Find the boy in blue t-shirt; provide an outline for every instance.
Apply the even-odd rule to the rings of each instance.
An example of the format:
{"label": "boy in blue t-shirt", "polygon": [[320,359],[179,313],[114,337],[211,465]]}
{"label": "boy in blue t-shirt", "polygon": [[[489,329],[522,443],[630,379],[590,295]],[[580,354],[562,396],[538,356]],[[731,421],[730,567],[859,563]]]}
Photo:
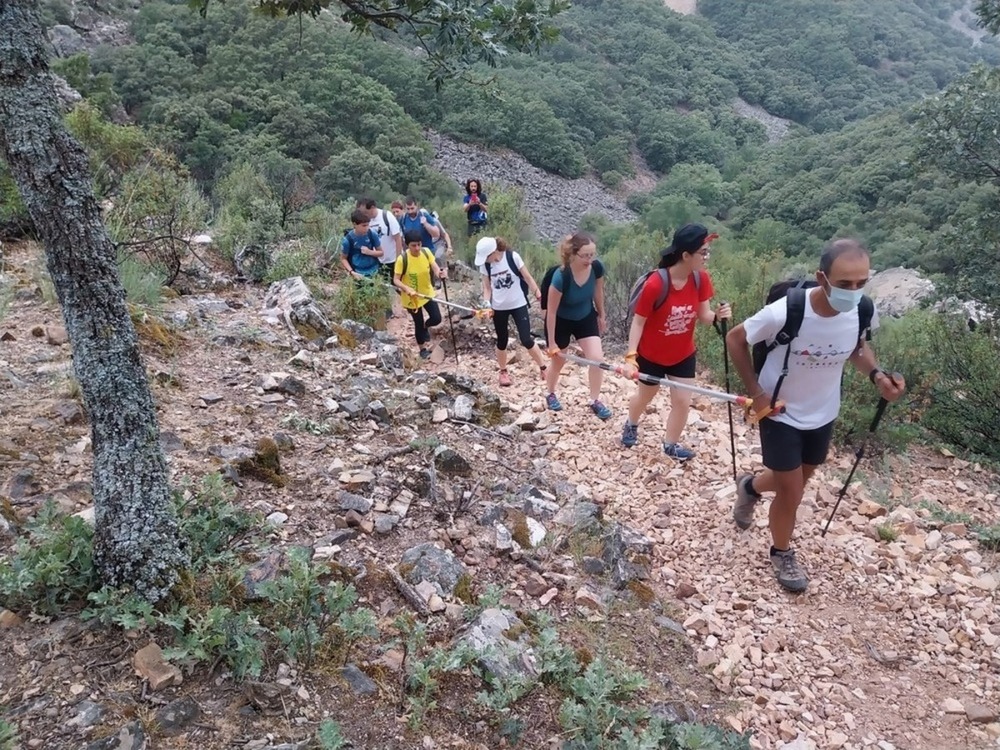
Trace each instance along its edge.
{"label": "boy in blue t-shirt", "polygon": [[351,215],[353,229],[345,234],[341,244],[341,265],[353,279],[373,278],[378,273],[381,267],[380,259],[383,254],[380,237],[369,228],[370,220],[368,211],[361,209],[356,209]]}
{"label": "boy in blue t-shirt", "polygon": [[383,263],[378,259],[382,257],[382,239],[369,228],[370,219],[367,212],[362,208],[356,208],[351,215],[351,222],[355,227],[343,237],[340,243],[340,263],[351,277],[355,279],[370,279],[378,273]]}

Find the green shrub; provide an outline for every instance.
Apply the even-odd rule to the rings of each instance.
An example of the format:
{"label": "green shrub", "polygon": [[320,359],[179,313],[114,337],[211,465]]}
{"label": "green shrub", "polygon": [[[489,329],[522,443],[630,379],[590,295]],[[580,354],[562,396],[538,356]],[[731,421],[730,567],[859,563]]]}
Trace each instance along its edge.
{"label": "green shrub", "polygon": [[120,280],[126,292],[126,298],[131,303],[149,309],[157,308],[162,299],[162,291],[167,274],[161,269],[151,265],[132,255],[119,256],[118,268]]}
{"label": "green shrub", "polygon": [[379,330],[385,329],[385,314],[390,308],[392,291],[383,285],[383,277],[379,274],[372,280],[362,280],[346,279],[337,285],[334,302],[339,318],[356,320]]}
{"label": "green shrub", "polygon": [[0,718],[0,750],[17,750],[20,746],[16,728],[15,726],[4,719]]}
{"label": "green shrub", "polygon": [[53,502],[47,502],[34,519],[25,524],[25,535],[17,540],[12,555],[0,562],[0,599],[11,609],[29,609],[47,615],[57,615],[65,611],[81,608],[91,590],[95,590],[98,584],[98,575],[93,562],[93,528],[79,517],[62,515]]}
{"label": "green shrub", "polygon": [[264,277],[264,281],[269,283],[297,276],[307,278],[316,274],[317,268],[311,249],[299,244],[286,246],[272,256],[271,263]]}

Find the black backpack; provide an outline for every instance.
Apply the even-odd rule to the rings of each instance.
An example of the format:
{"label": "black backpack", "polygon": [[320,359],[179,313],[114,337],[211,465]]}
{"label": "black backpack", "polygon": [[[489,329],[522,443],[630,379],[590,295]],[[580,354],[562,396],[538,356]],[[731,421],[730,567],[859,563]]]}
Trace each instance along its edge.
{"label": "black backpack", "polygon": [[[767,305],[786,296],[787,306],[786,321],[773,340],[769,343],[763,341],[755,343],[752,348],[752,358],[755,373],[759,376],[771,351],[779,346],[786,346],[781,373],[777,381],[772,396],[771,403],[772,409],[777,400],[779,390],[787,374],[792,340],[798,335],[804,316],[807,289],[813,288],[818,285],[816,281],[807,279],[801,280],[792,280],[777,282],[770,288],[766,300]],[[874,314],[874,303],[870,297],[863,296],[858,306],[859,326],[858,342],[871,339],[871,324]]]}
{"label": "black backpack", "polygon": [[[654,274],[659,274],[662,284],[661,290],[654,303],[653,311],[658,310],[665,303],[672,286],[668,269],[664,268],[656,268],[645,273],[636,280],[630,291],[627,310],[629,316],[633,315],[640,295],[647,280]],[[696,290],[700,290],[702,280],[700,271],[694,271],[694,279]]]}
{"label": "black backpack", "polygon": [[547,269],[547,270],[543,277],[540,287],[541,295],[540,307],[543,311],[547,309],[547,301],[548,293],[554,273],[562,266],[558,265],[554,265]]}
{"label": "black backpack", "polygon": [[[512,250],[507,250],[505,254],[508,266],[513,274],[519,280],[521,289],[529,307],[531,303],[531,297],[529,291],[529,287],[522,275],[520,269],[516,267]],[[484,266],[487,273],[487,278],[490,279],[490,265],[487,261]],[[543,298],[543,310],[544,308],[544,296]],[[548,278],[551,282],[551,277]]]}

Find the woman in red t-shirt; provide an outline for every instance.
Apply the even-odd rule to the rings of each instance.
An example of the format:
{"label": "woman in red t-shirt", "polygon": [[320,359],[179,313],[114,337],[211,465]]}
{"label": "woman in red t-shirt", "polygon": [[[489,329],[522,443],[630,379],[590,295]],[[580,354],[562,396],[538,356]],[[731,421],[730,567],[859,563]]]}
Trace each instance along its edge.
{"label": "woman in red t-shirt", "polygon": [[[711,325],[717,318],[730,319],[730,305],[723,303],[714,313],[709,303],[714,293],[711,279],[704,269],[709,253],[709,244],[719,236],[696,224],[688,224],[676,231],[672,243],[661,253],[660,272],[651,274],[645,282],[637,301],[629,334],[626,365],[642,374],[689,383],[694,381],[696,358],[694,332],[697,321]],[[671,409],[666,420],[666,440],[663,445],[664,454],[679,461],[689,460],[696,454],[678,443],[687,421],[692,392],[677,388],[670,388]],[[661,387],[640,382],[631,400],[621,440],[625,447],[637,444],[639,418]],[[664,277],[670,285],[661,306],[655,306],[662,297]]]}

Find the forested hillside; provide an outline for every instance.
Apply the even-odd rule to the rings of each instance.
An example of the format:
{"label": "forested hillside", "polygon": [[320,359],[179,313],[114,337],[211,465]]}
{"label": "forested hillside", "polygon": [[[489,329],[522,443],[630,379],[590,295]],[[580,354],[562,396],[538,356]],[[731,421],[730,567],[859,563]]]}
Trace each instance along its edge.
{"label": "forested hillside", "polygon": [[[408,193],[444,206],[457,197],[457,186],[429,167],[431,150],[422,132],[427,127],[484,147],[509,147],[552,173],[573,177],[590,174],[614,188],[633,173],[638,157],[663,180],[653,192],[630,197],[648,229],[667,233],[680,220],[698,218],[729,222],[736,235],[754,246],[808,255],[835,233],[858,232],[872,244],[879,264],[905,263],[936,271],[951,271],[939,248],[963,221],[994,199],[994,189],[952,179],[918,159],[914,105],[969,70],[976,61],[1000,62],[1000,46],[990,36],[977,45],[948,23],[964,6],[963,0],[873,0],[818,4],[801,0],[701,0],[696,16],[680,16],[657,0],[579,1],[559,18],[561,37],[537,55],[511,54],[498,69],[481,67],[436,89],[422,58],[397,37],[359,37],[330,12],[305,21],[264,18],[243,1],[212,7],[203,19],[185,3],[155,0],[126,15],[135,44],[100,49],[57,61],[56,68],[103,118],[137,123],[137,132],[95,128],[92,114],[70,118],[92,124],[82,137],[96,154],[121,156],[121,149],[99,142],[112,134],[177,161],[154,160],[181,182],[189,175],[225,236],[231,223],[239,224],[236,242],[264,242],[301,231],[303,214],[317,238],[342,222],[343,204],[364,192],[384,201]],[[737,115],[732,104],[739,98],[799,124],[779,146],[769,146],[761,123]],[[46,4],[49,22],[68,22],[71,10],[52,0]],[[16,217],[18,203],[8,187],[0,219]],[[121,174],[100,186],[109,195],[120,189]],[[608,234],[608,252],[615,252],[618,232]]]}

